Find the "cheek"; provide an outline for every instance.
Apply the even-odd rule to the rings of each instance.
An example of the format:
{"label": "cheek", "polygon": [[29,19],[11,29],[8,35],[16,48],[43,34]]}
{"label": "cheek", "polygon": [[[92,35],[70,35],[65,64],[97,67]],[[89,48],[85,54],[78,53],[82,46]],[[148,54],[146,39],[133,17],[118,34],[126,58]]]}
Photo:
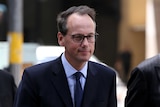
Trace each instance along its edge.
{"label": "cheek", "polygon": [[93,44],[91,44],[90,47],[93,52],[95,49],[95,43]]}
{"label": "cheek", "polygon": [[78,49],[79,45],[77,44],[72,43],[72,41],[65,41],[65,46],[68,50],[72,51],[76,51]]}
{"label": "cheek", "polygon": [[79,46],[79,45],[74,44],[70,44],[69,47],[71,50],[71,51],[75,51],[78,50]]}
{"label": "cheek", "polygon": [[67,53],[74,56],[78,53],[78,49],[77,46],[76,46],[72,44],[68,44],[65,48]]}

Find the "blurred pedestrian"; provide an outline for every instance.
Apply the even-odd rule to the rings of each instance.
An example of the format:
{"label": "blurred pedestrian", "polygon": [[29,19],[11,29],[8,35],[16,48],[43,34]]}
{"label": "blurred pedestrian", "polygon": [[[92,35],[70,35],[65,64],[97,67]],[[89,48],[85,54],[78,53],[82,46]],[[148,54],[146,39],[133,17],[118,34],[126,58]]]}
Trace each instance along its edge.
{"label": "blurred pedestrian", "polygon": [[14,79],[12,75],[11,74],[10,75],[8,71],[0,70],[0,107],[13,107],[14,98],[16,91],[17,87],[16,87]]}
{"label": "blurred pedestrian", "polygon": [[127,95],[125,99],[125,107],[160,107],[160,54],[157,55],[151,58],[147,59],[141,63],[132,71],[131,76],[128,83],[127,88]]}
{"label": "blurred pedestrian", "polygon": [[125,84],[127,84],[130,74],[131,63],[132,57],[131,51],[127,50],[125,50],[123,51],[118,53],[117,58],[115,64],[115,69],[117,70],[120,77]]}

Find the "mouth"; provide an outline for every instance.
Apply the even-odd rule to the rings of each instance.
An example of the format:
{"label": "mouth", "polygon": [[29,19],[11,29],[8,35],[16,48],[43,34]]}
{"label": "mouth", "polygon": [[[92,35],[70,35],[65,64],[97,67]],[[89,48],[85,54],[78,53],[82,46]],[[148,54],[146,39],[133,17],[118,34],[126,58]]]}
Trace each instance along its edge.
{"label": "mouth", "polygon": [[86,50],[82,50],[78,52],[82,53],[80,54],[86,55],[90,54],[90,51]]}

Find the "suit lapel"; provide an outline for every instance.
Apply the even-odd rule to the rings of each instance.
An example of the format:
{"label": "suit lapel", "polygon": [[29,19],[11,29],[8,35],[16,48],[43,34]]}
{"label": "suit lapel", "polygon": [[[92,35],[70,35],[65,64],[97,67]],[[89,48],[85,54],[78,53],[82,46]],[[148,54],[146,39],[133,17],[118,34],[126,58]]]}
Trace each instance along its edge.
{"label": "suit lapel", "polygon": [[[67,107],[73,107],[72,99],[71,96],[67,80],[63,66],[61,62],[60,58],[59,58],[52,69],[53,73],[51,80],[53,84],[53,85],[56,89],[59,94],[64,102],[66,106]],[[89,62],[89,64],[87,72],[87,77],[85,86],[84,90],[84,94],[82,103],[82,107],[88,107],[88,106],[92,100],[94,98],[96,98],[94,96],[96,92],[98,82],[97,84],[97,78],[96,74],[97,70],[96,72],[93,65]]]}
{"label": "suit lapel", "polygon": [[155,71],[157,72],[157,75],[160,82],[160,65],[155,67]]}
{"label": "suit lapel", "polygon": [[88,105],[91,101],[94,97],[95,98],[94,96],[96,92],[97,86],[96,72],[91,64],[92,63],[89,63],[89,67],[87,73],[87,77],[85,86],[84,90],[84,94],[82,103],[82,107],[88,107]]}
{"label": "suit lapel", "polygon": [[72,99],[71,96],[67,80],[63,66],[61,62],[60,57],[57,61],[57,63],[55,63],[55,65],[53,69],[53,77],[51,79],[52,82],[57,91],[64,102],[66,106],[67,107],[73,107]]}

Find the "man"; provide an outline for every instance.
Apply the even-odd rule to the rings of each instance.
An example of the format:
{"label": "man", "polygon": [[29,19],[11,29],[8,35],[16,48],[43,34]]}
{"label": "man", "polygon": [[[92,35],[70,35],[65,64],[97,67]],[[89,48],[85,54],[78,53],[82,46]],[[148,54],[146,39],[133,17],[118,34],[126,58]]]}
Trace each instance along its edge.
{"label": "man", "polygon": [[14,81],[13,76],[6,71],[0,70],[0,107],[13,107],[13,103],[15,94],[17,88]]}
{"label": "man", "polygon": [[[23,76],[16,96],[14,107],[117,107],[116,92],[116,75],[114,71],[108,67],[94,62],[88,61],[94,51],[95,45],[96,36],[97,36],[96,30],[95,15],[95,11],[91,8],[87,6],[80,6],[76,7],[74,6],[59,14],[57,18],[57,25],[59,31],[57,35],[59,45],[65,47],[65,51],[60,57],[55,60],[33,66],[24,70]],[[75,75],[79,72],[80,74],[80,81],[75,79]]]}
{"label": "man", "polygon": [[160,107],[160,54],[148,59],[147,59],[137,66],[133,71],[129,80],[127,88],[128,88],[127,95],[125,101],[125,107]]}

